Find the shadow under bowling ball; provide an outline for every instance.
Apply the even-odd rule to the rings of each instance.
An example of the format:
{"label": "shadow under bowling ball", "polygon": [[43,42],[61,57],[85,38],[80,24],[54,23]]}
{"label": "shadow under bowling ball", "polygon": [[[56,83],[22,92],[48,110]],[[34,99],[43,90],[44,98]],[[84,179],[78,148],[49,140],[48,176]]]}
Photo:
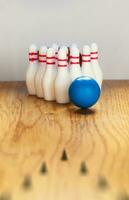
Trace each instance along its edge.
{"label": "shadow under bowling ball", "polygon": [[69,88],[69,96],[72,103],[78,107],[83,108],[88,108],[94,105],[98,100],[100,98],[101,92],[100,88],[97,82],[93,79],[87,76],[82,76],[80,77],[79,77],[72,82]]}
{"label": "shadow under bowling ball", "polygon": [[87,108],[88,109],[77,109],[74,111],[76,114],[87,115],[92,115],[96,113],[96,110]]}

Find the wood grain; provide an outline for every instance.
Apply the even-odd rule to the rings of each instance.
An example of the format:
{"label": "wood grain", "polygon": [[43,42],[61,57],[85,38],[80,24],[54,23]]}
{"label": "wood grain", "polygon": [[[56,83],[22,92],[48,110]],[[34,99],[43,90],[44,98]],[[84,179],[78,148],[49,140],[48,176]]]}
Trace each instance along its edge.
{"label": "wood grain", "polygon": [[[81,110],[70,104],[66,105],[60,105],[53,102],[49,102],[39,99],[34,96],[28,96],[25,83],[21,82],[5,83],[0,83],[0,199],[27,200],[40,200],[44,199],[53,200],[87,200],[116,199],[120,200],[129,199],[129,81],[104,81],[101,99],[92,109],[86,110]],[[62,160],[62,155],[65,149],[67,159]]]}

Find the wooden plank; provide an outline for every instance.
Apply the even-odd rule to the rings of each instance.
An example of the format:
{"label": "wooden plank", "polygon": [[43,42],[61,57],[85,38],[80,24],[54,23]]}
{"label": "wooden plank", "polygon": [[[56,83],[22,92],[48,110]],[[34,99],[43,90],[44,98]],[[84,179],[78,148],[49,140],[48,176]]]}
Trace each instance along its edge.
{"label": "wooden plank", "polygon": [[[65,105],[60,105],[54,102],[49,102],[39,99],[34,96],[28,96],[25,83],[21,82],[12,82],[0,83],[0,198],[9,199],[26,200],[30,199],[35,200],[48,199],[52,200],[65,199],[76,200],[87,199],[91,200],[102,199],[129,199],[129,146],[129,81],[104,81],[101,99],[94,107],[88,110],[81,110],[75,107],[71,104]],[[65,149],[65,159],[62,160],[62,155]]]}

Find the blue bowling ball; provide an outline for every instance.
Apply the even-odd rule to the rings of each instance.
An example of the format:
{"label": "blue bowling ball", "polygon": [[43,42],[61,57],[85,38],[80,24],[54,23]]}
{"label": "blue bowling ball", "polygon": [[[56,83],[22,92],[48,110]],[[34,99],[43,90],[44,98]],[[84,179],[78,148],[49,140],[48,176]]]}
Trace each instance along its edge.
{"label": "blue bowling ball", "polygon": [[83,76],[79,77],[72,82],[69,88],[69,95],[71,102],[77,106],[77,107],[84,108],[88,108],[94,105],[98,100],[100,96],[101,92],[100,88],[97,82],[93,79],[87,76]]}

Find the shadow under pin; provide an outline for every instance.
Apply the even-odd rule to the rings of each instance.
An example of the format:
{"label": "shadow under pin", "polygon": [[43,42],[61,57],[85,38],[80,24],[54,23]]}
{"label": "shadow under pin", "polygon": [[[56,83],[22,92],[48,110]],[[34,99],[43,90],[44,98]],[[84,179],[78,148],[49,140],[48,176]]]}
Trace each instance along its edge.
{"label": "shadow under pin", "polygon": [[124,193],[119,194],[117,199],[120,200],[129,200],[129,196],[126,192],[122,192]]}
{"label": "shadow under pin", "polygon": [[30,176],[26,176],[22,184],[23,189],[28,190],[32,187],[32,182]]}
{"label": "shadow under pin", "polygon": [[81,165],[80,169],[80,173],[83,175],[86,175],[88,172],[87,166],[86,166],[85,162],[82,162]]}
{"label": "shadow under pin", "polygon": [[68,159],[68,157],[66,151],[64,150],[62,154],[61,160],[63,161],[67,161]]}
{"label": "shadow under pin", "polygon": [[108,184],[107,180],[103,177],[100,177],[98,183],[99,188],[105,190],[103,189],[107,189],[109,185]]}
{"label": "shadow under pin", "polygon": [[45,162],[43,162],[42,166],[41,164],[40,173],[42,174],[46,174],[48,172],[47,167]]}
{"label": "shadow under pin", "polygon": [[11,200],[12,199],[10,194],[6,193],[2,193],[0,196],[0,200]]}

